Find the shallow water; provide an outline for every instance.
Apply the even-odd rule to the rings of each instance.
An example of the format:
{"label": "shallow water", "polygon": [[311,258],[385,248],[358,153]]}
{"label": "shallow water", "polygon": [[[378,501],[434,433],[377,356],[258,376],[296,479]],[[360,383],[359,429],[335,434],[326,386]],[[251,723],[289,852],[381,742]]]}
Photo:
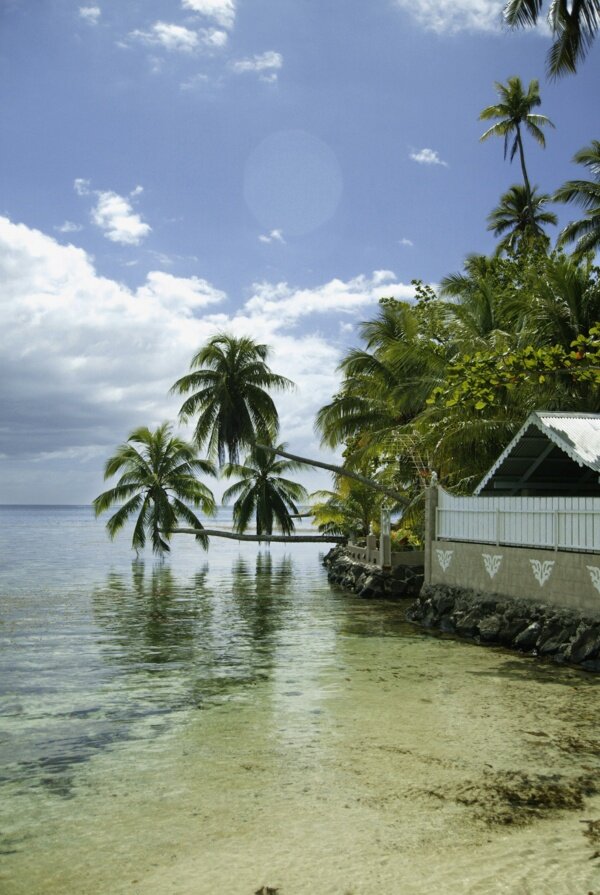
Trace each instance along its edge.
{"label": "shallow water", "polygon": [[395,893],[600,893],[600,844],[585,836],[591,820],[600,818],[600,798],[593,793],[600,763],[599,679],[573,670],[555,668],[510,654],[424,634],[404,622],[402,605],[357,600],[328,585],[315,544],[257,550],[255,546],[215,541],[206,555],[184,537],[164,565],[133,560],[124,540],[111,545],[87,508],[0,508],[0,891],[5,895],[117,895],[124,892],[251,895],[263,886],[278,888],[281,895]]}

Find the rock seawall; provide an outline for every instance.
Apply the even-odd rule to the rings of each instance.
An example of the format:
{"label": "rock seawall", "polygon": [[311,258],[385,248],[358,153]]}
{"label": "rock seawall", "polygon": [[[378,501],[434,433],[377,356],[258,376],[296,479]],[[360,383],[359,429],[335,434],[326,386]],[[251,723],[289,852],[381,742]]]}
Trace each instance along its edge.
{"label": "rock seawall", "polygon": [[340,585],[364,598],[389,598],[387,599],[414,597],[418,595],[424,581],[423,566],[408,566],[398,565],[390,572],[385,572],[379,567],[354,560],[348,555],[343,546],[338,546],[329,551],[322,561],[326,567],[329,581]]}
{"label": "rock seawall", "polygon": [[600,672],[600,618],[553,606],[488,594],[482,594],[472,590],[444,585],[426,585],[407,613],[407,619],[429,628],[437,628],[444,632],[457,635],[484,644],[497,644],[535,656],[545,657],[555,662],[577,665],[589,671]]}

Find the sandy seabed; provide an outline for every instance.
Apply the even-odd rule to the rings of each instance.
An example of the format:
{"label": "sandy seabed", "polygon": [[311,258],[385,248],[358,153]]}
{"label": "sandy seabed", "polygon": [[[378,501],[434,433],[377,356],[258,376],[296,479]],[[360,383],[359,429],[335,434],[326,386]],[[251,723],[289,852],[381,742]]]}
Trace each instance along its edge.
{"label": "sandy seabed", "polygon": [[251,895],[266,886],[282,895],[393,895],[505,893],[512,895],[600,895],[600,795],[599,681],[591,675],[544,665],[496,650],[413,633],[402,637],[338,637],[334,649],[324,649],[323,638],[279,645],[283,655],[271,679],[255,683],[248,691],[186,718],[160,737],[134,741],[94,757],[75,772],[70,797],[60,798],[48,791],[21,792],[22,809],[4,830],[16,849],[2,856],[1,895],[213,895]]}

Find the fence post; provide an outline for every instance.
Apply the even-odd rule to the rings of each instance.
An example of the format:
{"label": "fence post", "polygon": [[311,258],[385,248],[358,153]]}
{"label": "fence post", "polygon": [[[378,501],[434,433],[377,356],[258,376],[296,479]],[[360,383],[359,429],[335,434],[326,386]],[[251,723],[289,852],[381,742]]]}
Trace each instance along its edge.
{"label": "fence post", "polygon": [[368,564],[375,562],[377,551],[377,540],[372,528],[372,526],[366,539],[366,560]]}
{"label": "fence post", "polygon": [[558,552],[559,544],[559,510],[554,510],[553,518],[554,524],[554,550]]}
{"label": "fence post", "polygon": [[379,563],[382,569],[389,571],[391,570],[391,547],[390,524],[390,513],[388,507],[382,506],[381,509],[380,534],[380,550]]}
{"label": "fence post", "polygon": [[437,534],[437,527],[436,522],[438,502],[438,494],[437,475],[433,473],[431,479],[430,486],[427,488],[425,498],[425,530],[424,545],[425,551],[424,574],[424,584],[430,584],[432,576],[432,564],[433,542],[436,538]]}

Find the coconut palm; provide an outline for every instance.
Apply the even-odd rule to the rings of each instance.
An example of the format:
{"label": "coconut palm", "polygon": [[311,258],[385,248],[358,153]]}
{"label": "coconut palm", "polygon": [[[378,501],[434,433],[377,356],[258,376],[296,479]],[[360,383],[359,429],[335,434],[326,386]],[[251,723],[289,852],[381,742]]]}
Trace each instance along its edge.
{"label": "coconut palm", "polygon": [[[553,123],[545,115],[535,114],[531,110],[541,104],[538,80],[531,80],[526,93],[519,77],[509,77],[506,85],[496,82],[496,88],[500,102],[483,109],[479,116],[480,120],[488,120],[499,119],[479,138],[482,142],[493,136],[500,136],[504,138],[504,158],[509,153],[511,163],[518,151],[527,200],[527,205],[531,206],[532,192],[526,167],[522,137],[522,127],[544,148],[545,138],[542,128],[546,126],[554,127]],[[531,207],[528,213],[529,220],[533,222]]]}
{"label": "coconut palm", "polygon": [[585,209],[585,216],[582,220],[569,223],[559,235],[559,245],[564,245],[576,241],[575,256],[579,257],[587,252],[596,251],[600,248],[600,140],[593,140],[590,145],[578,151],[573,158],[574,161],[585,166],[593,176],[594,180],[575,180],[566,182],[555,194],[554,199],[561,202],[573,202]]}
{"label": "coconut palm", "polygon": [[224,465],[226,452],[231,463],[238,463],[240,449],[251,446],[256,440],[269,442],[276,436],[278,429],[278,413],[268,390],[285,390],[294,386],[290,380],[272,372],[266,362],[270,348],[247,337],[237,337],[221,332],[209,340],[192,359],[191,366],[193,371],[177,381],[171,391],[183,394],[191,393],[181,406],[180,415],[184,421],[198,413],[194,436],[199,448],[207,444],[209,456],[218,459],[220,465]]}
{"label": "coconut palm", "polygon": [[[307,501],[308,494],[303,486],[284,477],[286,473],[299,469],[301,464],[293,461],[278,459],[275,454],[255,445],[242,464],[229,463],[224,466],[222,472],[226,478],[236,477],[241,479],[223,493],[223,503],[227,504],[234,498],[233,515],[234,527],[237,532],[244,533],[254,516],[257,536],[272,534],[275,524],[285,536],[291,534],[295,528],[292,514],[298,514],[297,502]],[[277,445],[277,449],[285,449],[285,445]]]}
{"label": "coconut palm", "polygon": [[196,448],[172,434],[171,426],[165,422],[154,431],[142,426],[131,433],[126,443],[121,445],[105,465],[105,480],[123,472],[116,485],[98,496],[93,503],[96,517],[117,504],[122,504],[107,522],[107,531],[113,539],[130,518],[137,515],[132,537],[132,547],[137,550],[145,547],[147,536],[151,538],[153,551],[159,555],[169,550],[170,533],[179,519],[185,520],[199,531],[195,539],[206,549],[209,540],[202,532],[202,524],[184,500],[210,514],[216,510],[212,493],[197,477],[198,472],[214,476],[215,470],[210,462],[198,458]]}
{"label": "coconut palm", "polygon": [[545,206],[551,201],[551,196],[547,194],[538,194],[536,186],[532,187],[530,197],[528,197],[525,187],[519,184],[514,184],[501,196],[499,204],[488,216],[488,230],[493,231],[494,236],[503,236],[496,249],[496,254],[514,250],[529,236],[541,239],[548,246],[549,240],[542,225],[556,225],[558,218],[552,211],[545,210]]}
{"label": "coconut palm", "polygon": [[[567,0],[554,0],[550,4],[547,18],[555,40],[548,54],[547,60],[548,74],[552,77],[557,77],[566,73],[575,73],[578,63],[584,59],[593,42],[600,23],[600,3],[596,0],[576,0],[572,3]],[[542,0],[509,0],[504,10],[504,18],[511,27],[527,27],[536,25],[542,6]]]}

